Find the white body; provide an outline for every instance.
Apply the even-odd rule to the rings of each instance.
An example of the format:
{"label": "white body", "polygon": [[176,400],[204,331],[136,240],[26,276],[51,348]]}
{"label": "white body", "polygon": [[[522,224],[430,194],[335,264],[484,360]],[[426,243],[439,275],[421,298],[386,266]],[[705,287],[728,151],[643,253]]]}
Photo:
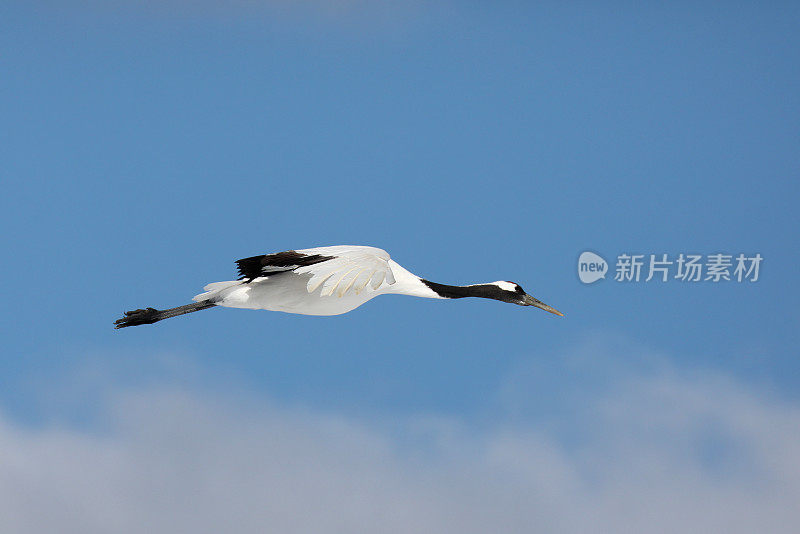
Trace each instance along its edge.
{"label": "white body", "polygon": [[334,258],[323,262],[257,278],[249,282],[241,281],[230,281],[211,283],[204,288],[205,292],[194,297],[194,301],[210,300],[220,306],[278,311],[300,314],[325,316],[342,314],[350,311],[379,295],[386,294],[399,294],[430,298],[443,298],[421,282],[420,278],[390,259],[390,255],[380,248],[361,246],[333,246],[299,250],[295,252],[310,256],[315,255],[328,256]]}

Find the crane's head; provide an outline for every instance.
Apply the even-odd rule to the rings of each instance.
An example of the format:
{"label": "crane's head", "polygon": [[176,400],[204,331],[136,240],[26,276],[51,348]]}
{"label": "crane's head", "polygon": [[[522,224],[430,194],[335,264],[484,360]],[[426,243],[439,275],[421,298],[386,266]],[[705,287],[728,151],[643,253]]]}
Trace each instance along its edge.
{"label": "crane's head", "polygon": [[525,292],[520,285],[513,282],[505,281],[497,281],[486,285],[496,286],[499,291],[493,291],[494,294],[489,297],[499,300],[524,306],[534,306],[559,316],[563,316],[563,314],[551,306],[547,305]]}

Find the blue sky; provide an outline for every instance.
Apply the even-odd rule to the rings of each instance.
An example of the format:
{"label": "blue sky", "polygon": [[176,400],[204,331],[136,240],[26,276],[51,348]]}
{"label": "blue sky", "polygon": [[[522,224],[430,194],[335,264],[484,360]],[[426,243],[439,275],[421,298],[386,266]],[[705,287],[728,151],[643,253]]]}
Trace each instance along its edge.
{"label": "blue sky", "polygon": [[[664,466],[698,465],[687,479],[723,477],[722,488],[737,492],[764,474],[737,450],[775,451],[772,439],[797,415],[800,385],[797,228],[800,55],[797,7],[790,3],[646,6],[416,1],[398,7],[374,2],[250,2],[148,5],[121,0],[114,2],[8,2],[0,12],[0,90],[4,296],[0,399],[3,428],[22,451],[35,450],[25,439],[67,454],[61,441],[47,441],[56,427],[80,443],[74,461],[104,445],[97,432],[125,446],[166,426],[121,409],[129,395],[150,409],[171,413],[192,407],[206,425],[250,435],[223,414],[250,413],[257,428],[293,428],[310,440],[321,417],[363,430],[365,451],[378,435],[392,457],[365,462],[377,482],[409,469],[406,458],[424,449],[442,488],[453,488],[464,471],[443,458],[511,437],[538,435],[584,481],[603,474],[583,472],[571,448],[582,441],[614,455],[652,447],[640,424],[680,443],[664,453]],[[382,247],[412,272],[443,284],[511,279],[567,317],[486,301],[439,302],[401,297],[381,297],[345,316],[321,318],[219,308],[147,327],[113,331],[112,322],[125,309],[183,305],[208,282],[234,278],[234,260],[261,253],[331,244],[366,244]],[[576,259],[586,249],[613,261],[620,253],[760,253],[764,259],[757,283],[579,283]],[[566,508],[582,503],[571,482],[549,499]],[[684,492],[681,480],[662,474],[659,498]],[[742,422],[760,409],[768,422],[741,437]],[[709,496],[724,509],[738,501],[709,482]],[[733,402],[681,404],[678,399],[719,394]],[[417,510],[418,526],[459,529]],[[646,468],[620,495],[634,495],[652,475]],[[333,505],[314,519],[344,518],[350,508]],[[800,471],[786,468],[784,482],[800,493]],[[133,481],[123,476],[109,492],[127,495]],[[598,412],[618,434],[606,435],[595,426]],[[266,423],[257,408],[265,403],[280,415]],[[456,444],[433,437],[456,425]],[[524,443],[531,462],[551,457]],[[413,436],[422,419],[439,429]],[[699,438],[694,422],[717,421]],[[800,452],[795,447],[784,455],[793,467]],[[340,489],[356,479],[331,475]],[[694,423],[675,429],[670,422],[682,417]],[[310,450],[308,459],[335,453]],[[279,479],[291,487],[297,473]]]}

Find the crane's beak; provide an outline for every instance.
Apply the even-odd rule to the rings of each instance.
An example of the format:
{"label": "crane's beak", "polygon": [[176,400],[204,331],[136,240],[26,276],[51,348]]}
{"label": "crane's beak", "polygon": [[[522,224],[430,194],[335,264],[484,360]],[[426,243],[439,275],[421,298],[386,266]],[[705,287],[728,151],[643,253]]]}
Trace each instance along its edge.
{"label": "crane's beak", "polygon": [[534,306],[546,311],[562,317],[564,316],[561,312],[550,306],[545,304],[537,299],[525,293],[521,305],[526,306]]}

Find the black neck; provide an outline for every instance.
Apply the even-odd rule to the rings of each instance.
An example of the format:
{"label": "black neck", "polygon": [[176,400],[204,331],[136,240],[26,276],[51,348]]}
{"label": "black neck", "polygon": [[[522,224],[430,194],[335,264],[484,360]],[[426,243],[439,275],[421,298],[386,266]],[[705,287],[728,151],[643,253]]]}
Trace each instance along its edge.
{"label": "black neck", "polygon": [[440,284],[423,279],[421,281],[432,290],[442,297],[454,299],[468,297],[477,297],[503,300],[500,289],[496,285],[490,284],[482,284],[466,286],[457,286]]}

